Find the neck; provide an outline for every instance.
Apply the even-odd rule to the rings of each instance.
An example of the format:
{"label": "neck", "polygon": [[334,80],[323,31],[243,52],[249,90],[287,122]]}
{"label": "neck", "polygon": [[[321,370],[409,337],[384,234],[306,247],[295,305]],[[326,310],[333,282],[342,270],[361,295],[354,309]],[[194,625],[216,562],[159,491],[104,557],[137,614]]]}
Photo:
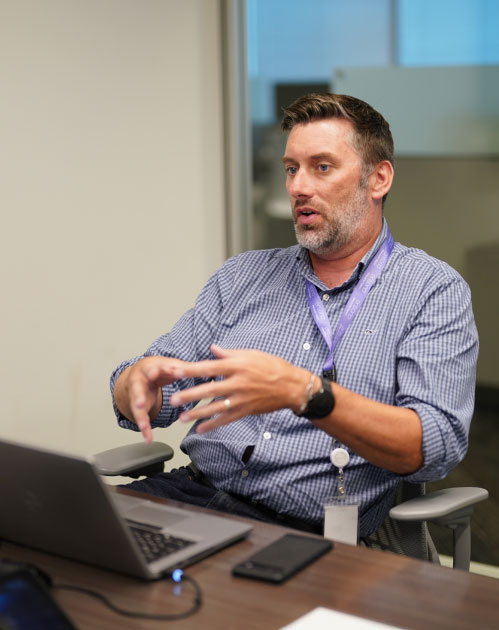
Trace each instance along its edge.
{"label": "neck", "polygon": [[338,251],[327,255],[317,255],[310,251],[309,254],[313,269],[318,278],[329,288],[333,288],[339,286],[349,279],[357,265],[366,253],[371,249],[379,235],[381,230],[381,225],[378,230],[366,239],[362,239],[360,243],[352,243]]}

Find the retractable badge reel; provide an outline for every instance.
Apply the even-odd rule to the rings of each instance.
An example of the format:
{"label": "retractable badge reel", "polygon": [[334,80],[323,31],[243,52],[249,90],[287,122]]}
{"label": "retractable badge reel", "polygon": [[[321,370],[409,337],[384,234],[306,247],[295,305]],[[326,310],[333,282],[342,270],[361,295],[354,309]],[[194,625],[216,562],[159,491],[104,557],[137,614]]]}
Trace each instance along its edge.
{"label": "retractable badge reel", "polygon": [[331,462],[337,469],[337,482],[336,495],[326,500],[325,507],[324,532],[324,536],[333,540],[353,545],[356,545],[358,541],[358,501],[353,497],[348,496],[346,492],[345,477],[345,468],[349,464],[350,456],[346,449],[341,447],[336,447],[334,442],[330,456]]}

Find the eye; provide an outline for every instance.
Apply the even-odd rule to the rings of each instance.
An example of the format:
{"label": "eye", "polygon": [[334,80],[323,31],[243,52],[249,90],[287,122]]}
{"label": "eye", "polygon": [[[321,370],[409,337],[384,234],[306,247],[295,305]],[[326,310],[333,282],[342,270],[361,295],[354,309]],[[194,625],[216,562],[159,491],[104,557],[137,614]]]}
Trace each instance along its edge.
{"label": "eye", "polygon": [[298,170],[297,167],[293,166],[287,166],[285,169],[285,170],[288,175],[292,175],[296,174],[297,170]]}
{"label": "eye", "polygon": [[319,164],[318,167],[319,171],[322,172],[328,172],[329,168],[330,170],[330,165],[326,164]]}

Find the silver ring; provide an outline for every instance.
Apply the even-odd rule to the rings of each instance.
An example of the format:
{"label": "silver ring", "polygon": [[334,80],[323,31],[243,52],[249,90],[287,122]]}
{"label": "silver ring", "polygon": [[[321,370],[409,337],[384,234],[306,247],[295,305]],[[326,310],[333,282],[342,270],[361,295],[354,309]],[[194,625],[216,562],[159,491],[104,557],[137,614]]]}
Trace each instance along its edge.
{"label": "silver ring", "polygon": [[226,410],[230,410],[231,406],[231,402],[229,398],[225,398],[223,401],[224,405],[226,409]]}

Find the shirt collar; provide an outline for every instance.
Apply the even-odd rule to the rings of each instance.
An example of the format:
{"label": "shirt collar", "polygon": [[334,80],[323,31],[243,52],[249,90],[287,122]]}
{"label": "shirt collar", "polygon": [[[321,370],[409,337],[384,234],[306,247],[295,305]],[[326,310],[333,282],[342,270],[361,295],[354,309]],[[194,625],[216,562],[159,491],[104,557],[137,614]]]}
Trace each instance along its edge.
{"label": "shirt collar", "polygon": [[[367,267],[371,260],[387,237],[388,230],[388,226],[385,218],[383,216],[382,224],[382,228],[374,244],[359,262],[348,280],[336,289],[339,290],[346,288],[357,281],[365,267]],[[310,280],[321,289],[326,291],[330,290],[315,274],[310,259],[308,250],[299,245],[297,246],[296,256],[302,270],[304,277]]]}

